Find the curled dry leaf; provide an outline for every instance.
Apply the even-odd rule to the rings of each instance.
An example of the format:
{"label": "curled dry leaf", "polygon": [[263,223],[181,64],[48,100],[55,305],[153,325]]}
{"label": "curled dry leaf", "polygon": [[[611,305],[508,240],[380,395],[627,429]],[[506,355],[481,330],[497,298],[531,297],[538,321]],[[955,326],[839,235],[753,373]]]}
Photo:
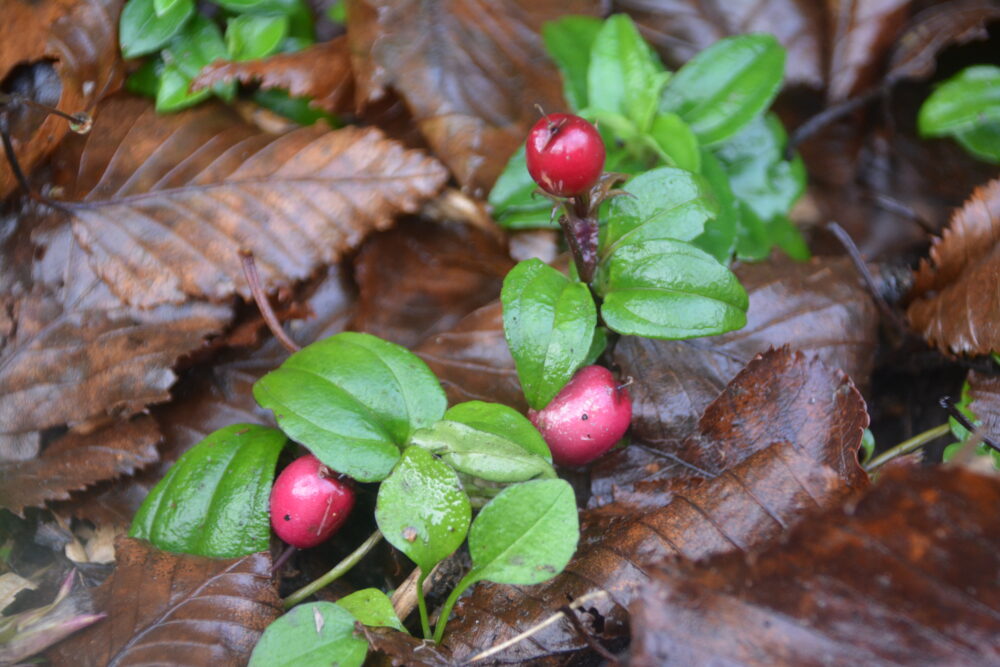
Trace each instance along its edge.
{"label": "curled dry leaf", "polygon": [[345,128],[334,132],[315,125],[273,137],[240,122],[229,109],[212,104],[169,116],[158,116],[148,101],[119,96],[102,105],[92,132],[70,148],[79,156],[68,161],[74,173],[67,180],[67,200],[62,205],[71,217],[74,231],[96,271],[125,302],[142,307],[181,302],[192,296],[218,300],[235,293],[250,298],[240,260],[240,251],[252,251],[266,292],[308,277],[320,264],[336,262],[342,253],[358,245],[368,232],[390,226],[397,213],[411,212],[440,188],[447,175],[442,165],[422,153],[406,150],[374,129]]}
{"label": "curled dry leaf", "polygon": [[[611,599],[595,600],[588,616],[597,636],[608,640],[626,633],[626,609],[649,579],[648,565],[671,555],[694,560],[734,550],[748,551],[769,542],[810,513],[842,502],[845,497],[866,486],[868,480],[857,464],[856,454],[867,419],[864,401],[846,376],[784,349],[755,358],[706,412],[701,432],[687,448],[706,462],[708,479],[690,478],[673,480],[668,488],[657,489],[667,503],[651,512],[611,506],[584,513],[580,547],[562,575],[536,587],[481,586],[461,605],[446,635],[446,644],[460,660],[488,648],[540,622],[569,601],[598,589],[607,590]],[[560,622],[505,652],[500,661],[513,663],[579,650],[587,646],[567,622]],[[757,422],[757,416],[770,409],[772,419]],[[771,402],[782,406],[775,415]],[[838,473],[825,464],[832,461]]]}
{"label": "curled dry leaf", "polygon": [[[67,114],[92,111],[97,102],[120,87],[124,73],[117,42],[117,26],[123,0],[5,0],[3,8],[4,37],[0,42],[0,77],[5,91],[21,93],[36,101],[54,106]],[[56,147],[69,130],[66,120],[24,107],[15,107],[10,114],[11,140],[20,164],[27,173]],[[5,197],[18,185],[6,160],[0,160],[0,200]]]}
{"label": "curled dry leaf", "polygon": [[143,540],[119,538],[115,544],[118,566],[111,578],[94,591],[95,609],[109,614],[106,619],[53,648],[46,655],[53,665],[80,667],[115,665],[122,667],[151,663],[181,665],[245,665],[253,648],[264,629],[282,613],[282,607],[270,575],[271,561],[269,554],[263,552],[230,561],[162,552]]}
{"label": "curled dry leaf", "polygon": [[352,2],[348,33],[361,104],[380,99],[390,87],[402,95],[429,145],[444,160],[461,185],[477,196],[484,195],[537,118],[536,104],[549,111],[564,108],[560,76],[546,54],[539,32],[543,22],[568,14],[595,14],[600,3],[589,0],[361,0]]}
{"label": "curled dry leaf", "polygon": [[995,576],[1000,566],[995,537],[1000,533],[1000,480],[957,468],[901,468],[883,474],[878,484],[855,506],[838,509],[799,525],[782,543],[751,557],[735,553],[694,565],[677,564],[658,574],[633,607],[632,665],[739,664],[743,665],[914,664],[996,664],[1000,659],[997,637],[1000,632],[1000,587]]}
{"label": "curled dry leaf", "polygon": [[974,191],[964,206],[956,211],[943,235],[933,241],[929,259],[922,260],[915,274],[915,280],[907,313],[911,325],[920,332],[929,343],[957,354],[986,355],[1000,350],[1000,292],[994,288],[1000,281],[1000,178]]}
{"label": "curled dry leaf", "polygon": [[970,409],[982,423],[983,434],[994,442],[1000,442],[1000,376],[994,375],[988,375],[974,371],[970,371],[968,377],[971,398]]}
{"label": "curled dry leaf", "polygon": [[354,105],[353,77],[346,36],[342,36],[335,39],[311,46],[303,50],[290,53],[282,53],[263,59],[236,62],[218,61],[205,67],[191,85],[192,90],[210,87],[217,83],[235,80],[244,83],[259,82],[261,89],[284,89],[292,96],[312,98],[311,105],[333,114],[353,111]]}

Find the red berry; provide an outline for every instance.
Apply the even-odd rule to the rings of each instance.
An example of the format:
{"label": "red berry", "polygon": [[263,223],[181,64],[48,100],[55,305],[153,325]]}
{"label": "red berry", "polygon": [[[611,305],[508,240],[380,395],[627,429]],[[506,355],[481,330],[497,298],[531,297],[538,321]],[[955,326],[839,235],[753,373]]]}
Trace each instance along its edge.
{"label": "red berry", "polygon": [[529,410],[529,417],[549,446],[554,461],[561,465],[581,465],[591,462],[609,450],[622,438],[629,426],[632,414],[632,403],[627,389],[621,387],[609,370],[600,366],[588,366],[579,370],[570,381],[545,408],[539,411]]}
{"label": "red berry", "polygon": [[270,499],[271,524],[278,536],[288,544],[301,548],[313,547],[325,541],[344,524],[354,506],[355,494],[352,488],[312,455],[306,455],[295,460],[280,473],[273,486]]}
{"label": "red berry", "polygon": [[594,126],[582,118],[569,114],[550,114],[537,122],[530,130],[526,144],[526,158],[528,171],[536,183],[544,190],[553,195],[564,197],[579,195],[587,191],[596,183],[602,172],[605,159],[605,150],[602,138]]}

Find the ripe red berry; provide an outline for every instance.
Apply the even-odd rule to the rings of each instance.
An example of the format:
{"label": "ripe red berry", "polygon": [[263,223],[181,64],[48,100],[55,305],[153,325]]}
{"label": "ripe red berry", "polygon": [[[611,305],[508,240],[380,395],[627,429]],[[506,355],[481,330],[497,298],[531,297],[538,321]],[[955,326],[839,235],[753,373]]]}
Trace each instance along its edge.
{"label": "ripe red berry", "polygon": [[271,524],[278,536],[288,544],[301,548],[313,547],[323,542],[341,527],[348,517],[354,505],[355,493],[349,485],[340,479],[314,456],[306,455],[295,460],[280,473],[273,486],[270,499]]}
{"label": "ripe red berry", "polygon": [[609,450],[623,437],[631,421],[632,403],[627,389],[620,386],[610,371],[602,366],[588,366],[579,370],[570,381],[545,408],[539,411],[529,410],[529,417],[548,444],[555,462],[562,465],[581,465],[591,462]]}
{"label": "ripe red berry", "polygon": [[550,114],[538,121],[530,130],[526,144],[526,158],[528,171],[536,183],[544,190],[552,195],[567,197],[584,193],[596,183],[602,172],[605,159],[605,150],[602,138],[594,126],[582,118],[569,114]]}

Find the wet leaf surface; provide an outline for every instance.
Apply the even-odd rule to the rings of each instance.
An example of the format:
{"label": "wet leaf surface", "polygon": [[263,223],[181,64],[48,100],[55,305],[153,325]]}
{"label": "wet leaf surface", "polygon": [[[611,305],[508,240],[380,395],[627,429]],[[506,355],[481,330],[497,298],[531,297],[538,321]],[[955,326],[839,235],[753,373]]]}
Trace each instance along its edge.
{"label": "wet leaf surface", "polygon": [[138,665],[153,662],[178,665],[244,665],[263,630],[281,614],[281,605],[270,576],[271,561],[268,554],[255,554],[231,561],[170,554],[157,550],[144,541],[121,537],[116,543],[117,569],[110,579],[94,592],[95,607],[110,614],[108,618],[55,647],[45,655],[56,666]]}
{"label": "wet leaf surface", "polygon": [[1000,376],[986,374],[974,371],[970,371],[968,379],[972,401],[970,405],[970,409],[982,423],[983,434],[994,442],[1000,442]]}
{"label": "wet leaf surface", "polygon": [[751,557],[736,553],[690,567],[667,564],[633,607],[632,665],[727,663],[758,665],[781,663],[808,665],[936,662],[955,664],[988,664],[1000,659],[995,637],[1000,629],[1000,591],[994,574],[1000,564],[994,541],[1000,527],[995,509],[1000,499],[1000,481],[995,477],[985,477],[957,468],[910,468],[888,472],[863,500],[800,525],[780,544]]}
{"label": "wet leaf surface", "polygon": [[455,663],[443,648],[436,646],[430,641],[422,640],[407,634],[386,627],[372,627],[362,626],[362,631],[369,644],[370,650],[379,654],[396,667],[452,667]]}
{"label": "wet leaf surface", "polygon": [[828,25],[831,26],[827,96],[830,101],[842,101],[868,89],[878,80],[885,56],[905,24],[912,0],[835,0],[827,3]]}

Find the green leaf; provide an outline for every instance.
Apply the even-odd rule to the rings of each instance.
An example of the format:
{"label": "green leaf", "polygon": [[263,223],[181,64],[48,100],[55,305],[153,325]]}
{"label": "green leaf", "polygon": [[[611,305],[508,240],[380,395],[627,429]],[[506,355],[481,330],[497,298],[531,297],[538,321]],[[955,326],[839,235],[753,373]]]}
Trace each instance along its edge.
{"label": "green leaf", "polygon": [[678,113],[691,127],[703,145],[715,144],[732,136],[767,109],[780,89],[784,73],[785,50],[772,35],[752,34],[725,38],[698,54],[675,74],[663,91],[660,111]]}
{"label": "green leaf", "polygon": [[602,234],[600,255],[604,259],[613,254],[619,246],[666,238],[690,241],[702,234],[706,221],[716,214],[718,205],[711,193],[711,188],[701,176],[685,170],[671,167],[660,167],[646,172],[629,180],[622,189],[629,194],[612,199],[607,223]]}
{"label": "green leaf", "polygon": [[327,17],[330,21],[344,25],[347,23],[347,15],[346,0],[335,0],[332,5],[330,5],[326,12]]}
{"label": "green leaf", "polygon": [[154,11],[157,17],[162,17],[170,12],[178,2],[183,0],[154,0],[153,5]]}
{"label": "green leaf", "polygon": [[874,454],[876,443],[874,435],[870,429],[867,428],[863,431],[861,443],[861,450],[865,453],[862,462],[866,462],[870,460]]}
{"label": "green leaf", "polygon": [[367,334],[345,332],[310,345],[289,357],[279,368],[254,383],[254,395],[260,406],[273,410],[279,426],[293,439],[303,444],[327,466],[361,481],[380,481],[388,475],[399,456],[399,447],[406,443],[415,430],[433,424],[445,413],[446,398],[439,383],[423,361],[404,348]]}
{"label": "green leaf", "polygon": [[131,537],[146,539],[165,551],[220,558],[234,558],[268,549],[270,537],[269,500],[277,459],[287,441],[281,431],[256,425],[238,424],[215,431],[183,455],[146,497],[135,516],[129,533]]}
{"label": "green leaf", "polygon": [[661,92],[669,77],[656,55],[642,38],[631,19],[626,14],[617,14],[607,18],[593,42],[587,76],[588,96],[588,108],[620,114],[631,120],[641,132],[645,132],[651,124]]}
{"label": "green leaf", "polygon": [[715,217],[706,221],[703,233],[693,240],[694,244],[707,252],[724,265],[728,265],[736,246],[737,236],[741,224],[740,209],[731,189],[727,173],[717,158],[710,151],[703,151],[701,173],[710,186],[718,207]]}
{"label": "green leaf", "polygon": [[405,633],[408,632],[398,618],[396,614],[391,601],[385,593],[375,588],[367,588],[355,592],[339,599],[336,604],[345,609],[358,621],[369,627],[390,627]]}
{"label": "green leaf", "polygon": [[241,13],[253,10],[269,8],[273,4],[271,0],[212,0],[215,4],[235,12]]}
{"label": "green leaf", "polygon": [[488,201],[493,210],[493,216],[499,225],[508,229],[543,228],[558,228],[558,224],[552,217],[552,204],[548,199],[534,194],[538,188],[527,170],[524,143],[512,156],[491,190]]}
{"label": "green leaf", "polygon": [[126,80],[125,87],[127,91],[138,95],[142,95],[155,98],[160,85],[160,77],[164,68],[163,62],[159,56],[148,59],[136,70],[130,74]]}
{"label": "green leaf", "polygon": [[534,409],[542,409],[569,380],[586,359],[596,324],[596,308],[587,285],[572,281],[536,258],[518,263],[505,278],[501,294],[505,337],[514,359],[519,379],[528,403]]}
{"label": "green leaf", "polygon": [[664,339],[678,339],[714,335],[738,329],[745,325],[748,300],[746,293],[735,276],[714,258],[690,243],[668,239],[626,244],[618,247],[609,260],[601,265],[596,286],[604,298],[601,312],[607,327],[622,334]]}
{"label": "green leaf", "polygon": [[465,424],[482,432],[504,437],[517,445],[526,451],[541,457],[547,461],[551,461],[551,455],[548,446],[538,431],[524,415],[510,407],[502,404],[477,401],[470,401],[455,405],[446,411],[444,419]]}
{"label": "green leaf", "polygon": [[947,136],[969,131],[985,125],[1000,122],[1000,67],[989,65],[978,65],[964,69],[937,88],[922,105],[918,114],[918,128],[922,136]]}
{"label": "green leaf", "polygon": [[163,69],[156,98],[156,108],[158,112],[165,113],[188,107],[206,98],[214,91],[222,98],[231,100],[235,94],[236,83],[220,84],[211,89],[204,89],[194,92],[189,92],[190,83],[200,74],[203,67],[213,62],[228,57],[221,33],[215,24],[203,16],[197,14],[163,51],[163,58],[168,63]]}
{"label": "green leaf", "polygon": [[265,15],[245,14],[230,19],[227,24],[225,40],[230,59],[237,61],[243,61],[263,58],[276,52],[289,33],[289,17],[283,14],[269,14]]}
{"label": "green leaf", "polygon": [[561,72],[565,98],[573,111],[585,108],[588,104],[588,85],[587,81],[591,47],[602,26],[601,20],[588,16],[568,16],[555,21],[544,23],[542,30],[543,40],[547,50]]}
{"label": "green leaf", "polygon": [[304,667],[324,665],[336,665],[340,667],[359,667],[365,662],[368,646],[365,640],[355,635],[355,617],[346,609],[331,602],[314,602],[297,606],[268,626],[258,641],[250,657],[248,667]]}
{"label": "green leaf", "polygon": [[129,0],[123,8],[119,22],[119,38],[123,56],[127,58],[133,58],[157,51],[179,32],[195,13],[194,0],[177,0],[164,15],[158,17],[154,7],[154,0]]}
{"label": "green leaf", "polygon": [[471,517],[471,506],[456,473],[446,464],[421,447],[409,447],[403,454],[398,464],[380,486],[375,513],[377,523],[386,540],[413,561],[425,575],[439,562],[454,553],[463,542],[468,531]]}
{"label": "green leaf", "polygon": [[956,132],[955,138],[969,153],[982,160],[994,163],[1000,163],[1000,122],[984,124],[970,129]]}
{"label": "green leaf", "polygon": [[311,125],[321,120],[325,121],[333,128],[341,127],[342,123],[334,115],[313,107],[309,98],[303,97],[292,97],[285,91],[281,89],[261,89],[253,92],[253,98],[256,103],[278,114],[286,117],[303,126]]}
{"label": "green leaf", "polygon": [[697,138],[689,126],[678,115],[671,113],[660,113],[654,118],[649,133],[656,151],[667,164],[698,173],[701,169],[701,153]]}

